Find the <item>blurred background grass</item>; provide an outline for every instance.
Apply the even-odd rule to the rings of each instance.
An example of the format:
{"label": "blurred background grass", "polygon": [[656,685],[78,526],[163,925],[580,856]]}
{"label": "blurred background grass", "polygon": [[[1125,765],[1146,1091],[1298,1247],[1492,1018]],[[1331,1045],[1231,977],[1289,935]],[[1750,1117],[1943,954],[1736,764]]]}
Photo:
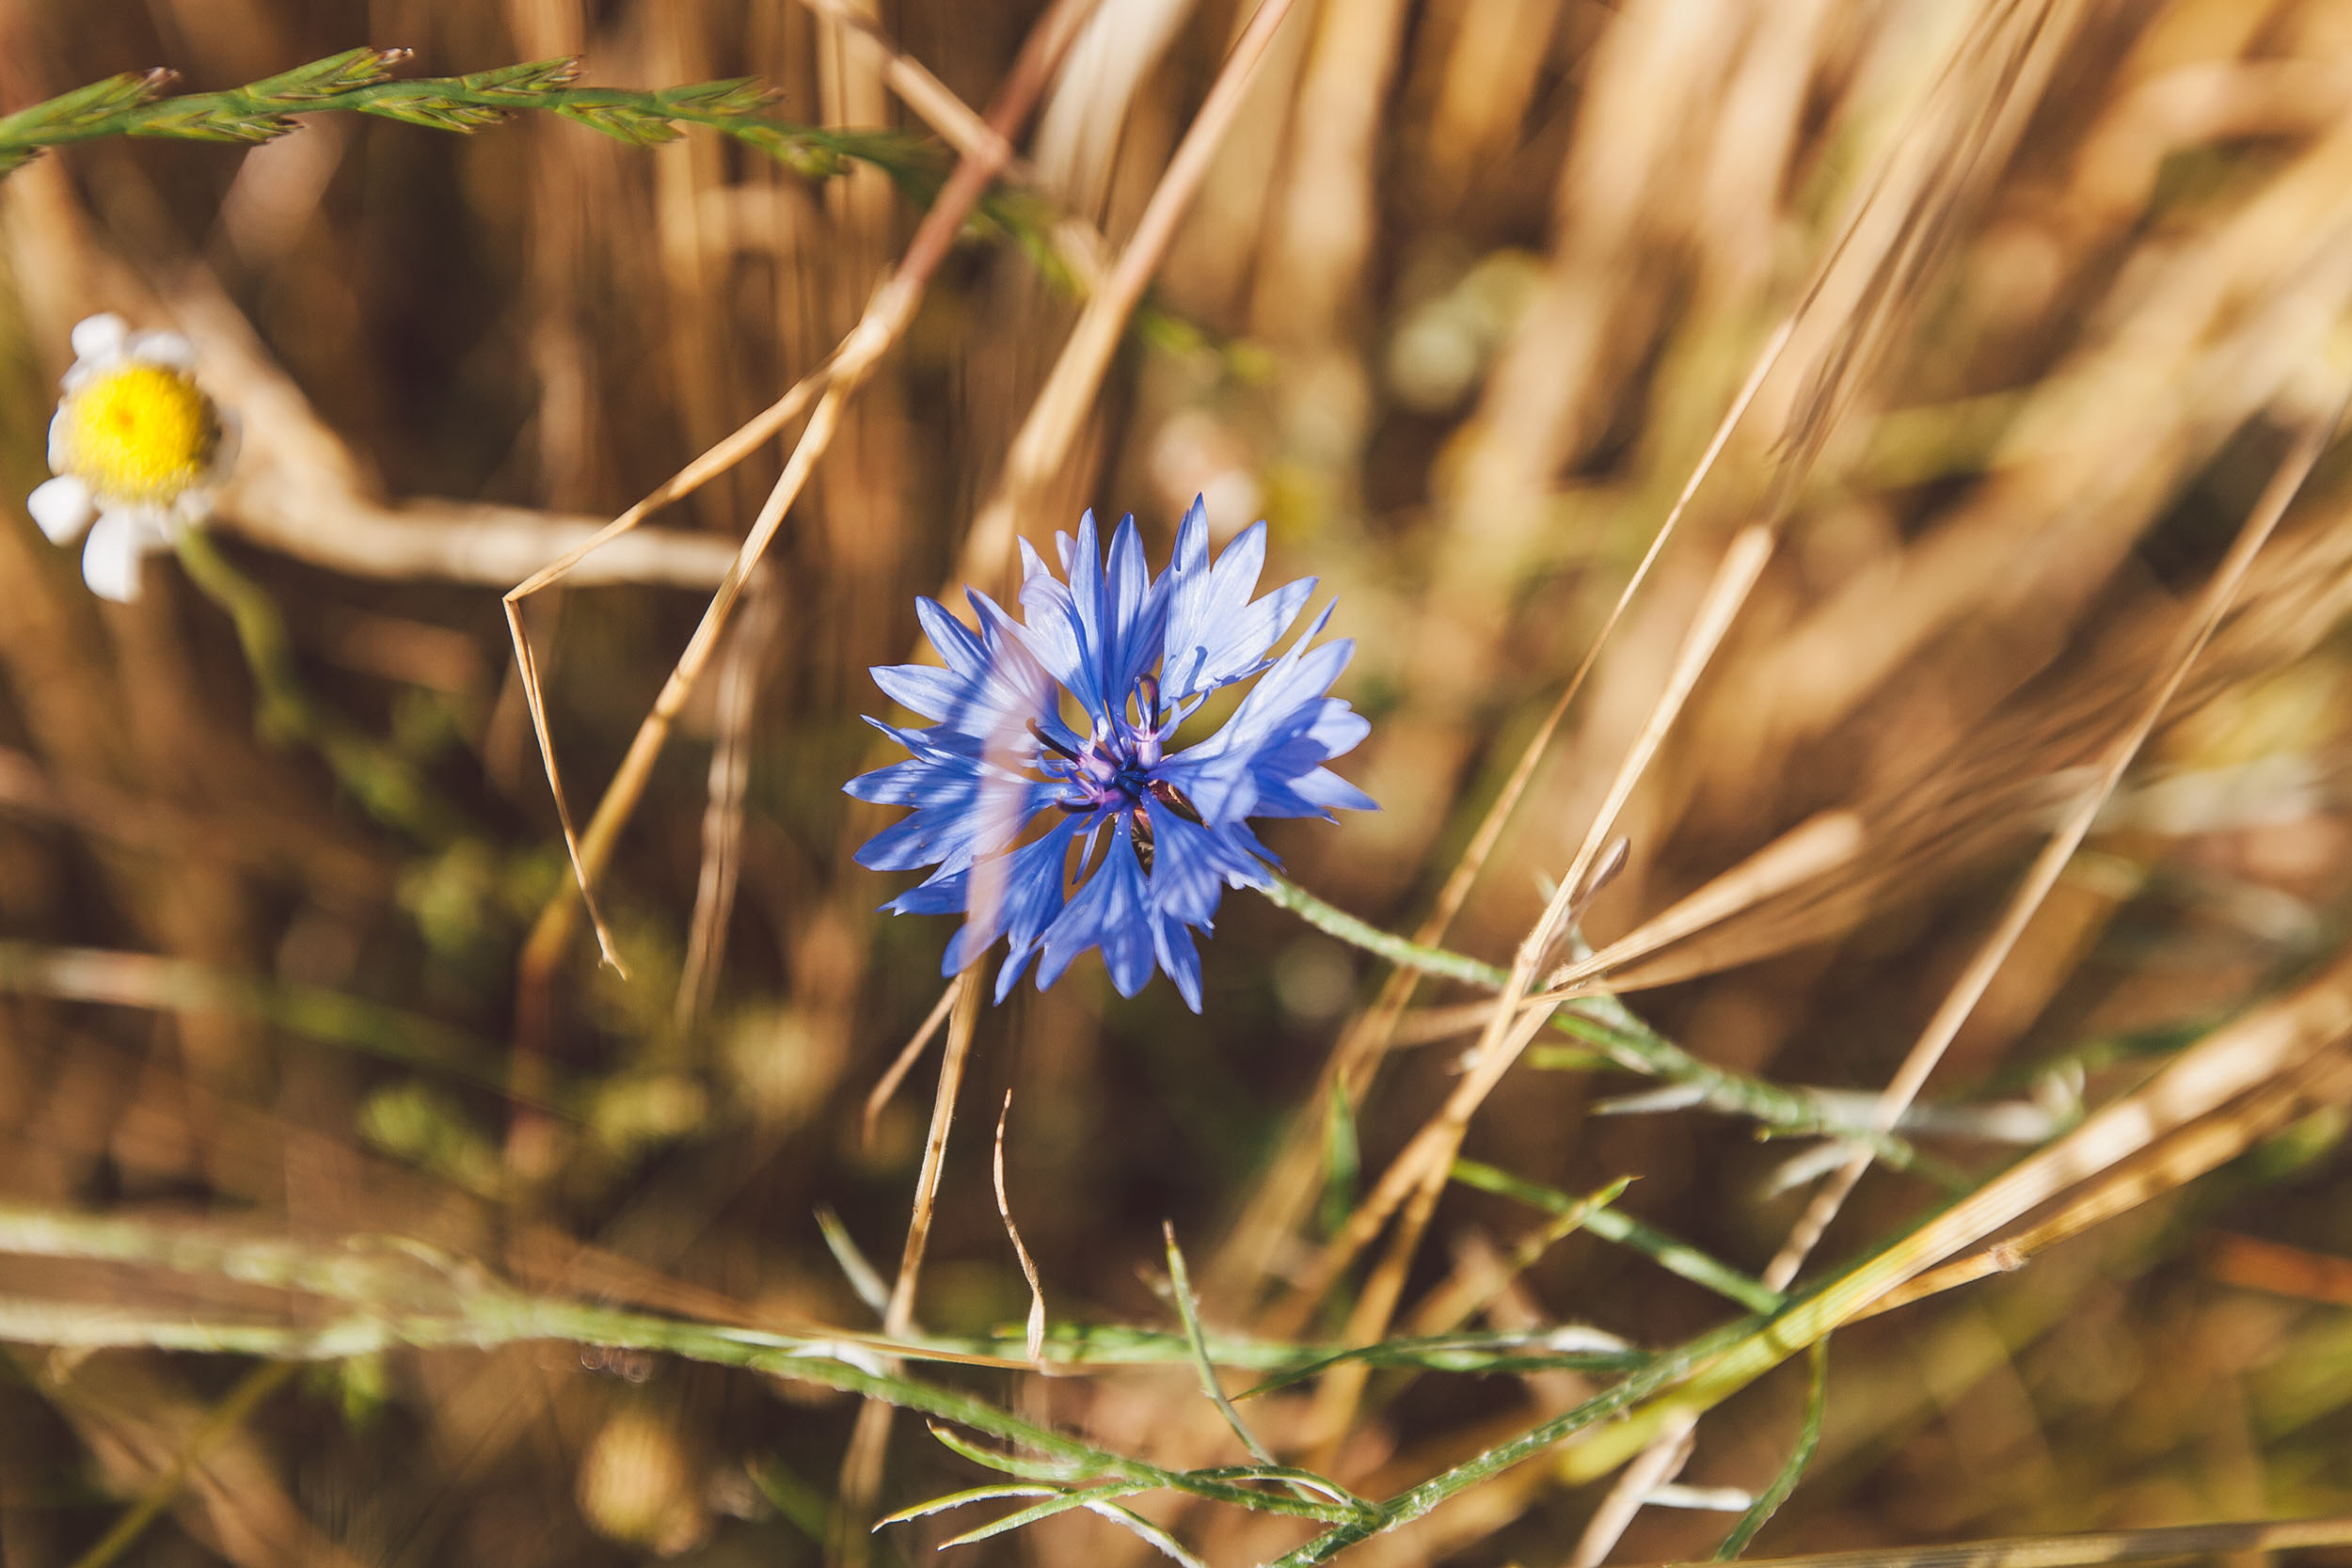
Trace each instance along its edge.
{"label": "blurred background grass", "polygon": [[[1221,536],[1270,518],[1278,576],[1318,575],[1359,641],[1343,693],[1375,718],[1345,769],[1378,815],[1270,839],[1294,876],[1335,902],[1401,930],[1423,911],[1800,292],[1971,27],[2041,29],[2035,70],[1986,84],[1986,114],[2014,119],[1942,198],[1894,159],[1918,276],[1887,296],[1833,297],[1767,383],[1657,574],[1614,636],[1452,937],[1501,959],[1563,870],[1665,670],[1723,543],[1740,524],[1784,514],[1786,540],[1627,819],[1630,866],[1586,922],[1597,944],[1821,809],[1860,816],[1864,855],[1677,948],[1671,981],[1637,1005],[1690,1051],[1777,1081],[1875,1090],[1980,938],[2079,772],[2123,725],[2184,608],[2352,356],[2352,7],[2342,0],[1321,0],[1282,27],[1069,458],[1020,522],[1031,534],[1132,508],[1162,554],[1200,492]],[[872,913],[898,884],[849,854],[879,816],[837,793],[877,756],[867,666],[906,657],[914,600],[969,567],[965,533],[1077,313],[1069,284],[996,230],[969,234],[852,406],[668,750],[603,889],[630,975],[568,954],[544,1031],[549,1118],[502,1094],[531,920],[567,875],[496,594],[652,487],[813,369],[850,328],[920,214],[881,171],[815,181],[705,135],[645,151],[531,118],[469,138],[324,119],[252,151],[116,140],[44,158],[0,185],[0,490],[43,478],[41,434],[83,313],[181,325],[248,427],[217,530],[290,628],[298,676],[324,709],[381,742],[446,808],[388,826],[308,751],[256,739],[254,683],[228,621],[165,561],[141,604],[100,608],[11,501],[0,531],[0,1194],[18,1203],[230,1220],[290,1235],[393,1232],[595,1299],[757,1323],[871,1323],[814,1215],[834,1209],[871,1257],[896,1257],[925,1122],[920,1086],[861,1134],[859,1106],[936,996],[946,923]],[[1780,1551],[2345,1509],[2346,1291],[2322,1265],[2352,1249],[2339,1103],[2186,1191],[2157,1197],[2011,1275],[1838,1338],[1813,1470],[1762,1544]],[[556,1346],[326,1363],[212,1447],[125,1561],[817,1562],[854,1402],[740,1372]],[[2029,1142],[2343,947],[2351,535],[2333,458],[1949,1057],[1931,1098],[2000,1101]],[[979,1024],[970,1106],[1015,1091],[1005,1151],[1010,1201],[1058,1321],[1172,1320],[1156,1290],[1161,1220],[1206,1259],[1293,1118],[1374,967],[1255,899],[1229,899],[1196,1019],[1164,984],[1120,1001],[1089,959],[1050,994],[1025,990]],[[705,0],[0,0],[0,111],[117,71],[165,65],[217,88],[365,41],[436,75],[581,53],[588,81],[633,87],[756,73],[816,125],[924,129],[845,8]],[[187,1446],[238,1363],[136,1350],[13,1352],[0,1387],[0,1554],[11,1565],[70,1562]],[[1023,144],[1036,214],[1078,283],[1117,253],[1245,17],[1227,0],[1104,0]],[[1623,1207],[1749,1271],[1758,1270],[1804,1202],[1769,1179],[1793,1149],[1707,1111],[1597,1117],[1595,1100],[1638,1085],[1530,1066],[1484,1111],[1468,1152],[1574,1192],[1638,1177]],[[595,584],[530,603],[574,801],[594,800],[688,637],[707,589],[783,461],[765,450],[659,519],[665,532]],[[1566,1405],[1581,1376],[1428,1376],[1374,1400],[1328,1472],[1371,1497]],[[1724,1315],[1706,1293],[1589,1236],[1569,1238],[1486,1309],[1493,1328],[1588,1323],[1648,1345],[1698,1332]],[[997,1218],[983,1117],[950,1153],[917,1314],[927,1329],[978,1334],[1019,1320],[1027,1291]],[[1168,1463],[1217,1464],[1229,1442],[1182,1368],[1050,1380],[986,1374],[1016,1408]],[[1565,1563],[1602,1490],[1529,1482],[1443,1528],[1367,1545],[1365,1562]],[[872,16],[967,103],[984,106],[1038,8],[892,0]],[[1758,1488],[1778,1468],[1804,1393],[1783,1373],[1711,1418],[1686,1480]],[[1454,1052],[1400,1051],[1357,1123],[1368,1171],[1383,1165],[1453,1082]],[[1139,1561],[1147,1548],[1091,1517],[959,1549],[965,1560]],[[1438,1208],[1415,1291],[1525,1225],[1524,1212],[1458,1191]],[[182,1307],[180,1280],[10,1262],[11,1294]],[[885,1476],[891,1507],[976,1482],[970,1468],[902,1420]],[[1211,1322],[1247,1322],[1308,1233],[1209,1273]],[[1936,1199],[1932,1186],[1875,1177],[1831,1233],[1849,1255]],[[1219,1562],[1258,1560],[1295,1526],[1195,1512],[1156,1513]],[[1724,1523],[1651,1509],[1617,1554],[1703,1554]],[[346,1051],[288,1000],[327,992],[435,1025],[365,1015]],[[1306,1395],[1251,1407],[1279,1450],[1312,1437]],[[1980,1175],[2010,1156],[1980,1136],[1928,1137],[1941,1160]],[[887,1530],[872,1549],[911,1561],[951,1531]]]}

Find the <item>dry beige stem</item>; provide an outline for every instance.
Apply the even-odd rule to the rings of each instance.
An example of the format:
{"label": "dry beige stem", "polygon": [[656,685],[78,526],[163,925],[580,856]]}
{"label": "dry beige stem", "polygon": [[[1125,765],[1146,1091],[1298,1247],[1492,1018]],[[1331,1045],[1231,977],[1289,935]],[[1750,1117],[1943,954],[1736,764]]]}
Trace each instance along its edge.
{"label": "dry beige stem", "polygon": [[[1565,686],[1522,750],[1501,791],[1486,810],[1413,940],[1427,946],[1440,943],[1459,913],[1570,708],[1614,631],[1789,339],[1797,316],[1793,311],[1766,342],[1740,390],[1724,413],[1705,450]],[[1227,1288],[1262,1276],[1276,1246],[1295,1227],[1313,1186],[1308,1176],[1319,1156],[1320,1111],[1296,1122],[1229,1242],[1220,1250],[1215,1276]],[[1360,1104],[1375,1069],[1422,977],[1418,972],[1401,969],[1391,973],[1375,1003],[1353,1021],[1325,1064],[1312,1105],[1323,1106],[1335,1086],[1347,1094],[1351,1106]]]}
{"label": "dry beige stem", "polygon": [[1005,1170],[1004,1143],[1013,1092],[1008,1088],[995,1132],[993,1164],[993,1184],[1000,1216],[1030,1291],[1030,1308],[1026,1319],[1025,1346],[1027,1358],[1041,1371],[1046,1370],[1041,1357],[1047,1315],[1039,1270],[1021,1237],[1010,1212]]}
{"label": "dry beige stem", "polygon": [[[2169,1558],[2213,1557],[2227,1553],[2259,1554],[2342,1545],[2352,1541],[2352,1515],[2304,1519],[2218,1523],[1965,1542],[1935,1546],[1865,1550],[1744,1560],[1753,1568],[2090,1568],[2096,1564]],[[1700,1568],[1687,1562],[1668,1568]]]}
{"label": "dry beige stem", "polygon": [[[1991,716],[1875,781],[1850,803],[1863,821],[1871,850],[1833,875],[1788,892],[1677,945],[1611,974],[1609,986],[1623,994],[1670,985],[1835,941],[1867,922],[1915,906],[1922,893],[1994,864],[2028,837],[2040,837],[2094,768],[2177,630],[2178,606],[2162,598],[2142,607],[2099,639],[2042,700]],[[2233,611],[2166,714],[2167,730],[2264,676],[2310,657],[2352,609],[2352,535],[2332,508],[2316,507],[2259,558]],[[2128,788],[2117,797],[2117,812],[2140,812]]]}
{"label": "dry beige stem", "polygon": [[1678,1412],[1668,1418],[1652,1445],[1625,1468],[1588,1523],[1568,1560],[1568,1568],[1598,1568],[1656,1488],[1674,1481],[1688,1462],[1695,1446],[1696,1412]]}
{"label": "dry beige stem", "polygon": [[[191,274],[166,300],[173,321],[197,345],[205,381],[224,405],[239,411],[241,448],[219,501],[223,525],[259,546],[323,568],[353,576],[397,578],[432,578],[482,585],[509,584],[559,560],[583,557],[601,526],[598,521],[514,507],[426,499],[387,504],[377,498],[358,461],[263,349],[241,312],[213,286]],[[583,584],[622,582],[706,589],[720,580],[734,554],[725,541],[694,534],[651,530],[599,555],[573,579]]]}
{"label": "dry beige stem", "polygon": [[1777,746],[1822,733],[1851,717],[1937,637],[1962,623],[2013,630],[1960,681],[1942,681],[1961,722],[1986,711],[2060,652],[2050,629],[2071,624],[2184,482],[2229,436],[2282,401],[2301,402],[2313,342],[2324,341],[2352,296],[2344,234],[2352,231],[2352,119],[2296,156],[2266,185],[2214,227],[2177,245],[2153,247],[2102,328],[2036,385],[2003,442],[2033,455],[1994,475],[1901,556],[1854,577],[1811,610],[1744,678],[1737,701]]}
{"label": "dry beige stem", "polygon": [[870,1144],[878,1117],[947,1017],[961,990],[971,983],[967,974],[960,974],[948,982],[942,994],[867,1097],[863,1113],[864,1137]]}
{"label": "dry beige stem", "polygon": [[2250,1096],[2230,1110],[2170,1134],[2137,1158],[2119,1165],[2046,1218],[1982,1252],[1918,1275],[1855,1315],[1856,1321],[1993,1275],[2020,1269],[2040,1253],[2201,1177],[2314,1108],[2344,1103],[2352,1094],[2352,1077],[2342,1051],[2330,1051]]}
{"label": "dry beige stem", "polygon": [[2352,1037],[2352,960],[2341,959],[2306,986],[2198,1041],[2142,1088],[2103,1108],[2056,1144],[2028,1156],[1905,1238],[1889,1256],[1887,1271],[1901,1276],[1842,1306],[1837,1321],[1849,1322],[1937,1263],[2085,1182],[2100,1179],[2171,1133],[2217,1113],[2239,1097],[2290,1078],[2324,1051]]}
{"label": "dry beige stem", "polygon": [[1546,979],[1547,994],[1527,998],[1530,1004],[1568,998],[1549,995],[1577,986],[1576,995],[1589,992],[1590,985],[1639,958],[1714,926],[1855,858],[1867,839],[1861,820],[1850,812],[1833,812],[1814,816],[1596,954],[1563,966]]}
{"label": "dry beige stem", "polygon": [[[941,1070],[900,1263],[883,1316],[883,1333],[900,1339],[913,1333],[914,1298],[930,1238],[946,1151],[983,991],[978,976],[967,972],[962,984],[950,990],[953,999]],[[840,1477],[841,1531],[864,1534],[880,1484],[894,1407],[881,1400],[867,1400],[861,1410],[845,1454]],[[849,1544],[837,1535],[836,1547]]]}
{"label": "dry beige stem", "polygon": [[762,667],[782,613],[782,591],[770,574],[755,578],[751,605],[735,634],[721,671],[715,723],[717,737],[708,768],[700,868],[687,949],[673,1006],[673,1020],[682,1035],[696,1022],[715,990],[739,876],[744,801],[750,775],[750,738]]}
{"label": "dry beige stem", "polygon": [[841,27],[844,34],[881,71],[885,84],[963,156],[985,158],[1017,179],[1028,177],[1015,147],[918,61],[898,49],[878,28],[871,14],[841,0],[803,0],[809,9]]}
{"label": "dry beige stem", "polygon": [[1291,7],[1292,0],[1261,0],[1163,175],[1117,262],[1089,299],[1008,454],[999,491],[975,520],[961,554],[958,576],[964,582],[991,584],[1012,566],[1015,533],[1070,451],[1131,317],[1166,253],[1241,104],[1251,77]]}

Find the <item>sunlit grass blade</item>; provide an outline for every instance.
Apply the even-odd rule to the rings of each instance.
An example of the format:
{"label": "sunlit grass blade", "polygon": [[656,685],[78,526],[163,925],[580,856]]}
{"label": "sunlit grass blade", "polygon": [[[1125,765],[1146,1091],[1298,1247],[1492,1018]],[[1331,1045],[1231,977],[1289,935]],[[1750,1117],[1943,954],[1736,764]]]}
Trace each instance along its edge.
{"label": "sunlit grass blade", "polygon": [[[1071,1511],[1135,1495],[1148,1489],[1122,1482],[1112,1482],[1057,1495],[955,1537],[943,1544],[944,1547],[969,1545]],[[1000,1489],[980,1489],[984,1492]],[[970,1500],[978,1500],[967,1494]]]}
{"label": "sunlit grass blade", "polygon": [[895,1512],[876,1522],[876,1528],[958,1509],[973,1503],[1010,1497],[1049,1497],[1065,1496],[1054,1488],[1031,1484],[999,1483],[947,1495]]}

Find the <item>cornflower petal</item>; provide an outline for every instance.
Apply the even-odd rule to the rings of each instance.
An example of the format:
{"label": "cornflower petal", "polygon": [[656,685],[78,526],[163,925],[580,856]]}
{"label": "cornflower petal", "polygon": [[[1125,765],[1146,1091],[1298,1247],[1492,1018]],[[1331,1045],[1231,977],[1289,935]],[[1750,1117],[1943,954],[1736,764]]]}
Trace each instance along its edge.
{"label": "cornflower petal", "polygon": [[[942,914],[965,912],[969,898],[970,867],[951,872],[939,872],[880,907],[882,911],[896,914]],[[951,974],[955,967],[950,963],[943,972]]]}
{"label": "cornflower petal", "polygon": [[[1009,846],[1038,813],[1052,806],[1059,786],[923,743],[913,760],[851,779],[845,792],[880,803],[914,805],[914,812],[869,838],[855,854],[859,863],[874,870],[907,870],[936,863],[952,871]],[[876,725],[915,750],[923,737]]]}
{"label": "cornflower petal", "polygon": [[1167,812],[1152,812],[1154,852],[1150,882],[1154,911],[1205,930],[1209,929],[1225,887],[1265,886],[1271,878],[1250,834],[1210,829]]}
{"label": "cornflower petal", "polygon": [[1101,656],[1102,678],[1106,704],[1114,712],[1122,709],[1138,678],[1161,662],[1167,616],[1168,578],[1155,586],[1147,566],[1141,537],[1131,514],[1123,517],[1113,537],[1104,584]]}
{"label": "cornflower petal", "polygon": [[1057,691],[1071,689],[1068,680],[1041,654],[1028,627],[1015,621],[991,597],[975,590],[966,594],[982,625],[990,667],[981,681],[1004,694],[997,705],[1005,715],[1008,729],[1019,733],[1033,720],[1057,740],[1073,749],[1080,737],[1062,720]]}
{"label": "cornflower petal", "polygon": [[1234,838],[1254,842],[1247,833],[1218,832],[1164,811],[1152,814],[1154,842],[1153,863],[1148,878],[1150,928],[1155,955],[1192,1011],[1200,1012],[1200,968],[1191,930],[1213,931],[1215,912],[1227,887],[1263,886],[1270,878],[1265,864]]}
{"label": "cornflower petal", "polygon": [[1190,1011],[1197,1015],[1201,1012],[1201,970],[1198,951],[1189,927],[1183,923],[1162,919],[1155,914],[1151,921],[1152,946],[1159,967],[1168,975]]}
{"label": "cornflower petal", "polygon": [[1105,693],[1104,578],[1097,527],[1092,511],[1083,514],[1075,541],[1065,545],[1057,535],[1067,574],[1068,620],[1073,635],[1078,661],[1073,690],[1092,719],[1106,721],[1118,699]]}
{"label": "cornflower petal", "polygon": [[1324,769],[1323,763],[1355,747],[1370,727],[1344,701],[1323,694],[1353,653],[1352,640],[1310,646],[1330,615],[1327,607],[1296,643],[1267,669],[1222,728],[1202,742],[1167,759],[1163,770],[1212,825],[1234,824],[1248,816],[1328,816],[1332,808],[1376,809],[1369,798]]}
{"label": "cornflower petal", "polygon": [[980,916],[976,913],[950,942],[943,962],[942,974],[952,974],[977,960],[1002,930],[1009,938],[1009,953],[997,977],[994,994],[999,1003],[1009,994],[1041,947],[1042,936],[1065,910],[1065,868],[1069,848],[1079,828],[1075,819],[1064,818],[1035,842],[1004,858],[1001,879],[988,876],[989,866],[975,867],[978,901],[996,920],[996,927],[979,931]]}
{"label": "cornflower petal", "polygon": [[951,938],[943,956],[942,974],[953,975],[972,962],[1001,936],[1011,935],[1011,953],[998,980],[997,1000],[1009,992],[1042,933],[1063,908],[1063,864],[1076,825],[1065,818],[1034,842],[988,862],[950,873],[938,874],[882,907],[893,913],[968,913],[967,923]]}
{"label": "cornflower petal", "polygon": [[875,667],[870,671],[878,686],[894,701],[926,718],[938,721],[954,721],[967,715],[975,705],[969,703],[969,682],[948,671],[931,666],[909,664]]}
{"label": "cornflower petal", "polygon": [[1046,930],[1037,979],[1041,989],[1050,986],[1083,950],[1099,946],[1114,984],[1122,996],[1136,996],[1152,974],[1155,953],[1148,923],[1148,891],[1127,818],[1118,818],[1101,864]]}
{"label": "cornflower petal", "polygon": [[934,599],[927,595],[916,598],[917,616],[925,633],[948,668],[967,679],[982,679],[991,673],[991,658],[982,640]]}
{"label": "cornflower petal", "polygon": [[1169,575],[1172,584],[1162,680],[1168,699],[1180,700],[1240,681],[1264,668],[1265,654],[1291,626],[1311,594],[1317,579],[1300,578],[1252,603],[1250,598],[1263,565],[1266,524],[1258,522],[1229,544],[1211,566],[1207,554],[1208,530],[1203,503],[1197,499],[1180,528]]}
{"label": "cornflower petal", "polygon": [[1069,588],[1052,576],[1025,539],[1021,546],[1028,571],[1019,594],[1027,620],[1020,629],[1020,641],[1061,687],[1077,696],[1091,717],[1100,718],[1100,697],[1088,668],[1085,640],[1078,611]]}

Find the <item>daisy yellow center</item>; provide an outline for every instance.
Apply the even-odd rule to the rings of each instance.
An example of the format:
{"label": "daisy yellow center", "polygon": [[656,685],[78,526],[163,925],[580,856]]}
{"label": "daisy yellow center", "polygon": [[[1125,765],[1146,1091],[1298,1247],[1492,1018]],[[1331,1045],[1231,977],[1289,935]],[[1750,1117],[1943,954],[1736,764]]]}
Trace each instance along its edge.
{"label": "daisy yellow center", "polygon": [[200,482],[212,465],[220,442],[220,424],[212,402],[184,372],[158,365],[135,361],[105,372],[72,395],[65,405],[68,439],[75,471],[101,494],[127,500],[168,503]]}

